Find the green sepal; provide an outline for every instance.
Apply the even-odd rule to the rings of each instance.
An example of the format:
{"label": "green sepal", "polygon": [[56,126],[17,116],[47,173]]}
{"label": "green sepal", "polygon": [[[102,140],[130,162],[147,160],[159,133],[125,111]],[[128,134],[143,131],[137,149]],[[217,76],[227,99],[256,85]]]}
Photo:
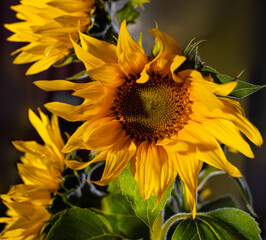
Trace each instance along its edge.
{"label": "green sepal", "polygon": [[161,240],[165,238],[169,230],[173,224],[178,224],[176,225],[171,239],[176,240],[198,240],[202,239],[223,240],[242,240],[260,240],[260,230],[256,221],[248,214],[241,210],[234,208],[224,208],[213,211],[205,213],[198,213],[195,219],[193,219],[191,214],[179,214],[175,215],[171,218],[165,223],[161,232]]}
{"label": "green sepal", "polygon": [[237,81],[238,83],[234,90],[231,92],[229,96],[241,99],[246,97],[255,92],[265,87],[266,87],[266,85],[260,85],[262,86],[252,84],[250,83],[239,80],[238,81],[238,77],[236,77],[234,78],[218,72],[214,69],[208,66],[204,66],[197,69],[204,75],[202,76],[207,76],[210,74],[213,78],[215,83],[225,83],[233,81]]}
{"label": "green sepal", "polygon": [[183,54],[187,59],[183,65],[184,68],[196,68],[202,66],[203,62],[200,57],[200,55],[198,49],[200,44],[206,40],[201,40],[194,42],[195,39],[192,39],[185,49],[183,50]]}
{"label": "green sepal", "polygon": [[58,63],[53,64],[53,67],[58,68],[65,66],[74,62],[79,61],[76,56],[75,53],[70,53],[70,54],[66,56],[57,62]]}
{"label": "green sepal", "polygon": [[83,70],[78,73],[73,75],[74,76],[68,77],[67,76],[66,80],[78,80],[83,79],[88,77],[87,72],[87,70],[85,69]]}
{"label": "green sepal", "polygon": [[162,199],[156,208],[154,209],[157,203],[157,199],[155,195],[153,195],[148,199],[144,201],[139,191],[138,185],[136,181],[134,179],[131,172],[130,168],[130,164],[127,165],[127,166],[118,178],[120,189],[121,187],[122,193],[130,203],[132,208],[137,216],[150,228],[152,228],[152,226],[156,218],[164,207],[168,199],[170,198],[172,189],[173,189],[173,184],[169,187]]}
{"label": "green sepal", "polygon": [[125,239],[121,236],[113,233],[110,225],[108,221],[101,216],[88,209],[74,207],[68,210],[65,210],[50,230],[45,239],[46,240],[53,240],[57,239],[72,240],[74,239],[83,240],[95,239],[100,240],[110,240]]}
{"label": "green sepal", "polygon": [[136,23],[138,19],[140,16],[140,12],[135,9],[138,7],[143,7],[143,4],[149,2],[149,0],[129,0],[118,12],[117,10],[116,16],[119,24],[120,26],[124,19],[125,21],[126,19],[127,24],[134,23]]}

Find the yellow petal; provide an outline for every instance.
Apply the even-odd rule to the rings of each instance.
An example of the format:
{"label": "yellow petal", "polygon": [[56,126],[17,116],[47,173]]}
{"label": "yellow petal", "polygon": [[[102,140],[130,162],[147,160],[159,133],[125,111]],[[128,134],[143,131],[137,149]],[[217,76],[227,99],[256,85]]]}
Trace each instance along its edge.
{"label": "yellow petal", "polygon": [[124,137],[125,133],[119,121],[113,119],[113,117],[105,117],[107,118],[102,118],[98,120],[91,124],[83,134],[83,140],[86,145],[88,149],[92,149],[95,151],[101,151],[111,147],[113,145],[122,138]]}
{"label": "yellow petal", "polygon": [[179,45],[175,40],[165,33],[157,28],[154,28],[149,30],[150,33],[156,37],[156,41],[159,42],[160,46],[160,52],[150,64],[150,69],[151,67],[153,71],[156,71],[164,76],[167,75],[170,69],[170,66],[173,60],[176,55],[182,55],[182,51]]}
{"label": "yellow petal", "polygon": [[131,159],[134,155],[136,151],[136,146],[130,137],[126,136],[128,137],[124,138],[116,144],[113,148],[109,150],[107,154],[105,166],[103,174],[100,180],[98,181],[92,181],[92,182],[102,186],[106,185],[119,176],[124,169],[127,165],[127,164]]}
{"label": "yellow petal", "polygon": [[254,158],[253,152],[252,151],[249,145],[243,138],[236,127],[231,121],[220,119],[214,119],[216,120],[211,120],[204,123],[203,124],[205,127],[207,132],[213,136],[213,137],[226,145],[235,149],[250,158]]}
{"label": "yellow petal", "polygon": [[185,62],[186,58],[187,57],[183,56],[176,55],[173,60],[173,61],[170,66],[170,70],[174,81],[177,82],[183,82],[183,78],[182,80],[176,73],[175,75],[175,72],[177,69],[179,67]]}
{"label": "yellow petal", "polygon": [[86,162],[82,162],[75,160],[68,160],[66,161],[66,165],[70,168],[74,170],[80,170],[85,168],[91,164],[96,162],[103,161],[105,160],[107,155],[107,151],[104,151],[102,152],[91,161]]}
{"label": "yellow petal", "polygon": [[[71,136],[66,144],[62,150],[63,153],[69,153],[74,151],[78,149],[85,149],[92,150],[88,148],[87,147],[84,142],[82,138],[82,134],[87,130],[89,126],[89,124],[90,123],[86,122],[81,125],[81,126],[77,128],[73,135]],[[71,162],[70,163],[71,165]]]}
{"label": "yellow petal", "polygon": [[49,55],[47,56],[43,56],[42,59],[41,59],[36,62],[27,70],[26,75],[30,75],[38,73],[43,71],[47,69],[52,65],[58,61],[64,56],[62,55],[55,55],[53,56]]}
{"label": "yellow petal", "polygon": [[124,78],[125,76],[121,71],[117,64],[106,64],[96,69],[91,69],[93,70],[88,71],[88,75],[94,79],[100,82],[105,86],[110,88],[114,88],[119,86],[120,85],[124,82]]}
{"label": "yellow petal", "polygon": [[89,84],[85,83],[75,83],[70,81],[62,80],[38,80],[40,81],[35,81],[34,84],[38,87],[46,91],[54,91],[71,90],[76,90],[81,89],[87,86]]}
{"label": "yellow petal", "polygon": [[17,149],[22,152],[28,152],[34,154],[42,154],[44,151],[44,146],[34,141],[12,141],[12,143],[16,149]]}
{"label": "yellow petal", "polygon": [[34,112],[33,112],[30,108],[28,112],[29,120],[32,125],[36,130],[45,143],[51,146],[54,146],[53,140],[52,140],[50,135],[49,134],[47,130],[47,122],[46,124],[40,120]]}
{"label": "yellow petal", "polygon": [[72,39],[71,40],[71,41],[74,47],[75,51],[76,54],[79,59],[83,62],[85,66],[88,71],[92,69],[97,68],[105,64],[105,62],[97,57],[91,54],[81,47]]}
{"label": "yellow petal", "polygon": [[116,55],[116,46],[113,44],[103,41],[97,39],[84,34],[80,32],[80,39],[82,47],[84,50],[90,53],[101,60],[106,63],[117,63],[118,59]]}
{"label": "yellow petal", "polygon": [[[238,127],[240,131],[246,135],[255,145],[260,146],[262,145],[263,141],[262,137],[259,131],[244,115],[244,111],[241,106],[238,102],[231,99],[227,99],[223,98],[221,99],[226,106],[225,111],[225,115],[229,117],[230,120],[234,122],[234,124]],[[228,114],[226,113],[230,113],[230,115]]]}
{"label": "yellow petal", "polygon": [[169,57],[171,61],[175,55],[182,55],[182,51],[180,46],[176,41],[176,40],[171,37],[170,36],[159,29],[157,28],[152,28],[154,29],[150,29],[149,31],[152,35],[156,37],[156,41],[158,41],[161,47],[160,52],[157,56],[156,59],[163,58],[169,59]]}
{"label": "yellow petal", "polygon": [[158,205],[166,191],[170,185],[174,180],[177,174],[176,166],[168,153],[165,148],[161,146],[157,146],[153,143],[146,141],[141,143],[137,151],[136,158],[132,164],[136,165],[132,167],[135,180],[138,182],[139,189],[142,196],[144,200],[148,199],[154,192],[157,198],[157,203],[155,207]]}
{"label": "yellow petal", "polygon": [[194,219],[196,215],[196,197],[197,191],[198,175],[202,167],[203,162],[195,158],[195,156],[191,154],[177,154],[176,157],[176,162],[178,170],[178,173],[185,185],[186,193],[187,200],[190,206],[193,217]]}
{"label": "yellow petal", "polygon": [[147,62],[147,56],[144,52],[142,48],[138,43],[133,40],[127,30],[126,25],[126,21],[123,21],[121,25],[120,32],[118,39],[117,49],[116,50],[116,54],[118,58],[118,62],[122,71],[127,75],[132,74],[137,74],[141,73],[144,67]]}

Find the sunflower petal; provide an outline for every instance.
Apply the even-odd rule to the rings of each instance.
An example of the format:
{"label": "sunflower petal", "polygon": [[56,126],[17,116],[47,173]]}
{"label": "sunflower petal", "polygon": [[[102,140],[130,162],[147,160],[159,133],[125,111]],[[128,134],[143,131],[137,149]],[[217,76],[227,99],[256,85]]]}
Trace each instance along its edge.
{"label": "sunflower petal", "polygon": [[192,213],[194,219],[196,215],[196,199],[197,189],[198,175],[202,167],[203,162],[197,159],[191,154],[188,155],[184,154],[177,154],[176,157],[176,162],[175,160],[178,169],[178,173],[185,185],[187,200],[190,206]]}
{"label": "sunflower petal", "polygon": [[[126,75],[133,74],[138,74],[142,72],[144,66],[147,62],[147,56],[140,45],[132,39],[126,27],[126,21],[123,21],[121,25],[120,32],[118,39],[116,54],[118,58],[118,62],[121,69]],[[134,59],[134,61],[131,60]]]}
{"label": "sunflower petal", "polygon": [[113,44],[109,43],[105,41],[102,41],[79,32],[80,36],[81,45],[83,49],[91,54],[96,57],[102,60],[103,62],[108,63],[117,63],[116,48],[117,47]]}
{"label": "sunflower petal", "polygon": [[88,70],[88,75],[94,79],[100,82],[106,87],[114,88],[119,86],[120,85],[124,82],[123,77],[125,77],[125,76],[118,66],[119,65],[113,64],[105,64],[100,67],[89,71]]}
{"label": "sunflower petal", "polygon": [[127,165],[127,163],[131,160],[134,155],[136,151],[136,146],[132,140],[128,137],[126,137],[117,143],[114,147],[115,150],[109,150],[107,154],[105,166],[103,174],[100,180],[98,181],[91,181],[94,183],[102,186],[106,185],[119,176],[124,169]]}
{"label": "sunflower petal", "polygon": [[91,164],[96,162],[103,161],[105,160],[107,155],[107,151],[104,151],[102,152],[91,161],[86,162],[82,162],[75,160],[68,160],[66,161],[66,165],[70,168],[74,170],[80,170],[85,168]]}
{"label": "sunflower petal", "polygon": [[88,149],[92,149],[95,151],[100,151],[109,148],[122,138],[123,138],[125,134],[123,130],[122,129],[121,125],[117,120],[113,120],[113,118],[111,117],[105,117],[107,118],[102,118],[96,121],[90,125],[82,135],[83,136],[83,140]]}

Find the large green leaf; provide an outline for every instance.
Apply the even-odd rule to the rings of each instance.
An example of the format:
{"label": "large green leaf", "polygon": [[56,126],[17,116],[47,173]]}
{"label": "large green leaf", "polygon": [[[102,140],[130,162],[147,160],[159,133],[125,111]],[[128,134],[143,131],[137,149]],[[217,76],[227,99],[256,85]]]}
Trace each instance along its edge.
{"label": "large green leaf", "polygon": [[199,210],[200,212],[204,212],[216,210],[222,208],[228,207],[233,208],[238,208],[238,205],[236,201],[232,196],[228,195],[229,196],[223,196],[210,202],[204,203]]}
{"label": "large green leaf", "polygon": [[205,67],[202,67],[198,70],[205,76],[211,74],[215,82],[220,83],[225,83],[230,82],[234,80],[236,80],[238,83],[234,90],[228,95],[240,99],[246,97],[255,92],[265,87],[266,87],[266,85],[260,85],[262,86],[252,84],[239,80],[238,81],[238,77],[235,78],[228,76],[227,75],[218,73],[216,70],[208,66],[203,66]]}
{"label": "large green leaf", "polygon": [[75,207],[68,210],[65,210],[51,229],[45,239],[46,240],[58,240],[62,239],[67,240],[74,240],[72,239],[85,240],[93,239],[102,240],[113,240],[122,239],[124,238],[116,234],[112,233],[112,229],[107,220],[88,209],[79,208]]}
{"label": "large green leaf", "polygon": [[149,235],[149,230],[147,226],[137,217],[132,209],[130,204],[123,195],[116,194],[111,194],[106,197],[102,199],[102,209],[101,213],[108,219],[112,226],[114,232],[121,234],[131,239],[136,239],[143,238],[147,239]]}
{"label": "large green leaf", "polygon": [[[220,240],[260,240],[260,230],[257,223],[250,215],[240,210],[233,208],[225,208],[214,211],[206,213],[198,213],[195,219],[192,218],[191,214],[179,214],[174,216],[165,223],[162,233],[165,234],[172,224],[178,224],[175,229],[171,239],[176,240],[199,240],[203,239]],[[163,234],[160,239],[165,239]]]}
{"label": "large green leaf", "polygon": [[166,203],[166,202],[170,197],[173,186],[173,184],[169,187],[161,201],[155,209],[153,208],[157,205],[157,200],[156,196],[152,196],[148,199],[144,201],[139,191],[138,185],[131,173],[130,166],[129,164],[126,168],[118,178],[119,184],[122,191],[122,193],[127,199],[130,203],[136,215],[146,223],[148,227],[152,228],[153,223],[160,212],[164,207]]}

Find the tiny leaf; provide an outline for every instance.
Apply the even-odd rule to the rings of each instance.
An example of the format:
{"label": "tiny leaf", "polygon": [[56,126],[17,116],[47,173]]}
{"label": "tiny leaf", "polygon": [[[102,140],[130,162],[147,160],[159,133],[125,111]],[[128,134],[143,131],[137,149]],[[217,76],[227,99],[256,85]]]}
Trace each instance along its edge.
{"label": "tiny leaf", "polygon": [[170,197],[173,186],[173,184],[169,187],[161,201],[155,209],[153,208],[157,205],[157,200],[156,196],[153,195],[148,199],[144,201],[139,191],[138,185],[131,173],[130,166],[129,164],[118,178],[119,184],[123,194],[131,204],[132,208],[137,216],[144,221],[149,228],[152,228],[153,223],[160,212],[164,207],[166,203],[166,202]]}

